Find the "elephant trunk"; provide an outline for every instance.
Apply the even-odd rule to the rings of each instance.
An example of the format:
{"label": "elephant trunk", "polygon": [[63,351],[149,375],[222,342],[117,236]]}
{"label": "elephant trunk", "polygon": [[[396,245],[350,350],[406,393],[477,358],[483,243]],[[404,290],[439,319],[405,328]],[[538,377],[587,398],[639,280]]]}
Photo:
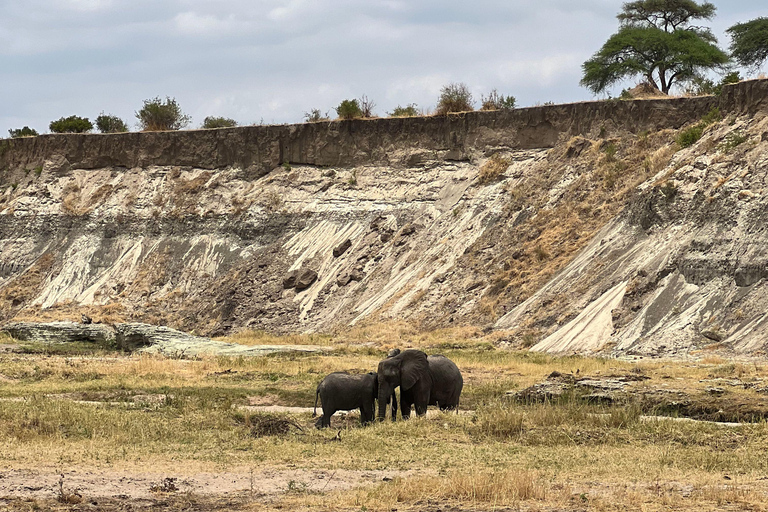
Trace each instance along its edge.
{"label": "elephant trunk", "polygon": [[378,392],[378,420],[385,420],[386,414],[387,406],[389,402],[392,395],[393,391],[387,384],[380,384]]}

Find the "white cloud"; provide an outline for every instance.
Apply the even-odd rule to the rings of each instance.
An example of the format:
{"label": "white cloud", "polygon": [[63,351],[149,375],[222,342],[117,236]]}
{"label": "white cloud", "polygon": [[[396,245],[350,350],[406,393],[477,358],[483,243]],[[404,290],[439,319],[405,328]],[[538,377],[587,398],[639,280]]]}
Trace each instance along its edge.
{"label": "white cloud", "polygon": [[[264,118],[268,122],[297,122],[313,107],[329,112],[343,99],[366,95],[376,103],[379,114],[412,102],[426,108],[434,106],[441,87],[450,82],[465,82],[478,97],[492,88],[516,96],[520,105],[546,101],[578,101],[592,96],[578,85],[582,65],[617,28],[615,16],[622,4],[617,0],[542,0],[534,3],[524,0],[329,0],[134,0],[128,1],[100,0],[0,0],[0,95],[8,99],[0,110],[0,136],[25,124],[44,132],[51,119],[73,114],[94,117],[102,111],[115,113],[130,122],[144,98],[174,96],[198,125],[206,115],[227,115],[245,124]],[[765,7],[756,0],[737,0],[721,5],[713,25],[725,46],[722,30],[731,22],[749,20]]]}

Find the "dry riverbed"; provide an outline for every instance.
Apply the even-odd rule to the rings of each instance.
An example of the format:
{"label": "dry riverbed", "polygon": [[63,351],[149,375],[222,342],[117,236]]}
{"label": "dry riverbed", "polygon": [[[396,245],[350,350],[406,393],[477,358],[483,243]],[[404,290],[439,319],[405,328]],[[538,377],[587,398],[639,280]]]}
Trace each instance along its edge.
{"label": "dry riverbed", "polygon": [[[765,420],[768,367],[761,361],[732,361],[705,354],[696,361],[624,361],[555,356],[500,350],[487,341],[449,332],[409,338],[407,344],[450,356],[462,370],[465,380],[461,415],[432,412],[426,417],[360,428],[357,413],[333,416],[333,429],[317,431],[310,411],[317,382],[330,371],[370,372],[391,346],[374,338],[321,340],[328,350],[320,354],[290,353],[259,357],[206,357],[183,359],[75,348],[7,345],[0,352],[0,508],[12,510],[486,510],[764,510],[768,496],[768,429]],[[319,343],[294,336],[279,343]]]}

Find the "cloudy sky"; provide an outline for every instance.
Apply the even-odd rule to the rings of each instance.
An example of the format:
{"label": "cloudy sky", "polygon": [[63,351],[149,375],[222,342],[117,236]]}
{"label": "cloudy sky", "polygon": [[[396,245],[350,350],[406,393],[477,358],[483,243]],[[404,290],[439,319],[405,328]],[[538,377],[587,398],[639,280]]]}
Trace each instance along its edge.
{"label": "cloudy sky", "polygon": [[[174,96],[197,128],[208,115],[232,117],[241,124],[301,122],[304,113],[315,108],[331,112],[341,100],[366,95],[376,103],[375,113],[384,115],[398,105],[413,103],[424,109],[434,108],[441,86],[451,82],[465,82],[477,98],[494,88],[516,97],[520,106],[592,99],[591,93],[579,86],[580,67],[616,29],[622,0],[216,0],[0,0],[0,138],[11,129],[26,125],[47,133],[49,121],[74,114],[93,119],[101,112],[117,114],[135,128],[135,113],[147,98]],[[719,12],[711,25],[724,48],[730,43],[723,31],[734,23],[768,15],[765,0],[714,0]]]}

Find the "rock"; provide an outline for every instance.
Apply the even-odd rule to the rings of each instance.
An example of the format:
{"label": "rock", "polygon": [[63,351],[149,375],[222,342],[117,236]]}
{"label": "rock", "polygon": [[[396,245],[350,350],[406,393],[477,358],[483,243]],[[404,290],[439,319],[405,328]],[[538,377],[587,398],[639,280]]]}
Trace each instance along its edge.
{"label": "rock", "polygon": [[576,136],[569,143],[565,153],[566,158],[574,158],[579,156],[587,150],[592,147],[592,141],[583,137]]}
{"label": "rock", "polygon": [[333,249],[333,255],[334,257],[338,257],[342,255],[351,247],[352,243],[350,239],[346,239],[346,240],[337,246]]}
{"label": "rock", "polygon": [[72,322],[54,322],[48,323],[20,322],[6,325],[0,330],[21,341],[44,343],[91,342],[104,346],[112,346],[123,350],[150,353],[157,353],[173,357],[196,357],[206,354],[228,356],[256,356],[279,352],[318,352],[326,350],[322,347],[311,346],[265,345],[249,346],[215,341],[208,338],[193,335],[167,327],[140,323],[121,323],[112,325],[96,324],[85,325]]}
{"label": "rock", "polygon": [[84,324],[91,324],[92,322],[92,318],[87,315],[83,314],[81,314],[81,323]]}
{"label": "rock", "polygon": [[71,167],[70,163],[64,156],[60,155],[53,155],[52,157],[44,162],[43,168],[43,172],[58,175],[64,175],[69,171]]}
{"label": "rock", "polygon": [[295,279],[295,290],[300,291],[308,288],[317,280],[318,276],[317,272],[309,269],[304,269],[298,274]]}
{"label": "rock", "polygon": [[8,333],[12,337],[21,341],[38,343],[90,342],[105,345],[113,344],[115,340],[115,330],[110,326],[102,324],[84,324],[65,321],[48,323],[26,322],[11,323],[2,327],[0,331]]}
{"label": "rock", "polygon": [[296,281],[298,274],[298,270],[292,270],[288,274],[284,276],[282,283],[283,289],[290,289],[296,287]]}
{"label": "rock", "polygon": [[718,330],[711,329],[701,331],[701,335],[706,338],[712,340],[716,342],[720,342],[723,340],[723,336]]}

